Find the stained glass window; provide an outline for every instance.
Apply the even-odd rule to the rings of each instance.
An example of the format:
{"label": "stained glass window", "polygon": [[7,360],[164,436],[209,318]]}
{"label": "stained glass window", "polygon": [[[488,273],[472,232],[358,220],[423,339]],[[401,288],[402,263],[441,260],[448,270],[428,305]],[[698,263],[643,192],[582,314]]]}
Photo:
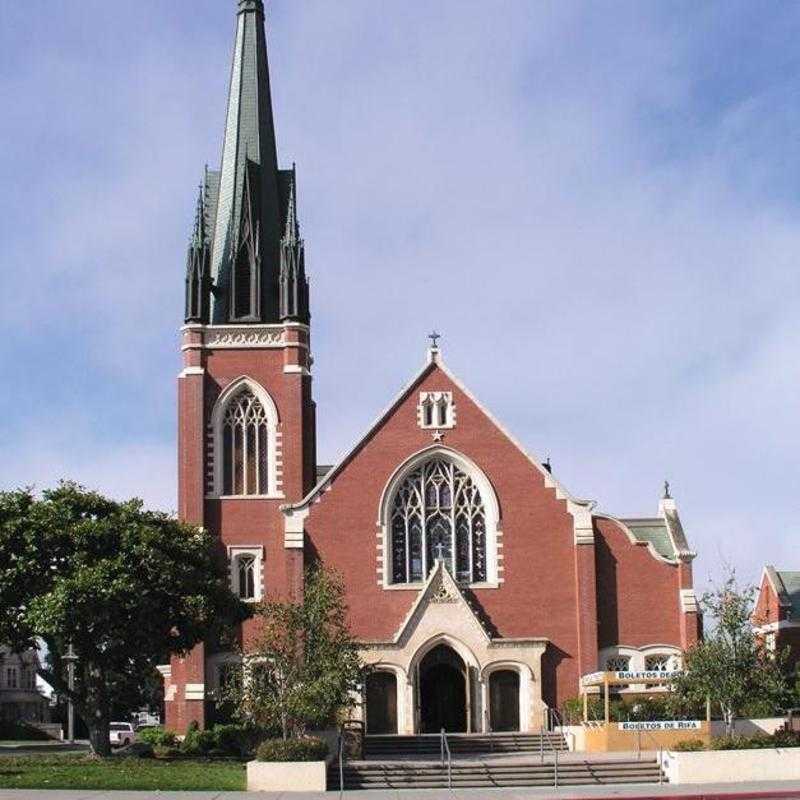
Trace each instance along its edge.
{"label": "stained glass window", "polygon": [[437,560],[443,560],[457,580],[467,583],[486,581],[487,577],[486,562],[486,526],[484,505],[478,488],[471,477],[464,472],[453,462],[443,458],[434,458],[424,463],[407,476],[394,495],[390,511],[392,583],[420,582],[430,573]]}

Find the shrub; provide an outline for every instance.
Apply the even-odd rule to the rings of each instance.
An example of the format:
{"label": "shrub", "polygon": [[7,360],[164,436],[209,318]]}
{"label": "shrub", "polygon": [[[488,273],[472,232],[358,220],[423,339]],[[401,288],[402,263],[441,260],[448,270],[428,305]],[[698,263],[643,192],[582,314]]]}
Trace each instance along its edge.
{"label": "shrub", "polygon": [[135,742],[122,749],[119,756],[128,757],[134,757],[142,759],[150,759],[154,758],[154,746],[146,742]]}
{"label": "shrub", "polygon": [[172,759],[180,757],[184,754],[182,752],[179,748],[162,745],[154,745],[153,749],[155,757],[161,759]]}
{"label": "shrub", "polygon": [[182,748],[185,753],[194,755],[205,754],[216,747],[216,736],[212,730],[208,730],[190,729],[187,733],[183,743]]}
{"label": "shrub", "polygon": [[692,752],[706,750],[706,745],[701,739],[688,739],[686,740],[682,740],[676,743],[672,749],[678,752]]}
{"label": "shrub", "polygon": [[153,746],[172,747],[176,747],[178,742],[176,734],[161,727],[149,727],[137,730],[137,737],[139,741]]}
{"label": "shrub", "polygon": [[800,734],[785,730],[779,730],[774,733],[770,739],[772,747],[781,748],[796,747],[800,747]]}
{"label": "shrub", "polygon": [[257,728],[249,726],[231,724],[215,725],[213,729],[215,740],[214,748],[224,752],[224,754],[239,757],[244,757],[253,751],[261,740],[265,738],[264,732]]}
{"label": "shrub", "polygon": [[718,751],[729,750],[753,749],[759,746],[755,737],[751,738],[739,735],[733,735],[729,736],[724,736],[712,737],[710,744],[710,750],[720,750]]}
{"label": "shrub", "polygon": [[328,745],[318,738],[310,737],[305,737],[298,739],[270,739],[261,743],[257,750],[256,757],[258,761],[273,761],[277,762],[300,761],[319,761],[325,759],[328,753]]}

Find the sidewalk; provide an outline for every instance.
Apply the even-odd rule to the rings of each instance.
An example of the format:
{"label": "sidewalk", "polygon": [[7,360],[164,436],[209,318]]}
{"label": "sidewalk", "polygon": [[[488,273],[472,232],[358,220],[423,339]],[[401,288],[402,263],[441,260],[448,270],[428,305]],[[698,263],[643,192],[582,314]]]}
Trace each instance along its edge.
{"label": "sidewalk", "polygon": [[[690,800],[768,800],[772,798],[800,798],[800,781],[729,784],[712,784],[685,786],[663,785],[569,787],[557,790],[529,789],[381,790],[344,792],[344,797],[354,800],[479,800],[484,797],[493,800],[617,800]],[[215,792],[141,792],[119,791],[43,790],[0,790],[0,800],[331,800],[338,797],[338,792],[281,793]]]}

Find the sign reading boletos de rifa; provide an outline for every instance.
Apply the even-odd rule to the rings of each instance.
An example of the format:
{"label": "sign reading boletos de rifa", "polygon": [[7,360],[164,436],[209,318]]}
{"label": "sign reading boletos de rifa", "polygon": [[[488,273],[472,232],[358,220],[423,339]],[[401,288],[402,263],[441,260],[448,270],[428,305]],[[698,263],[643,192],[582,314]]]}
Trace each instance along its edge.
{"label": "sign reading boletos de rifa", "polygon": [[644,681],[653,682],[668,682],[673,679],[682,674],[682,670],[671,670],[667,671],[659,670],[644,670],[642,671],[619,671],[597,672],[585,675],[581,679],[582,685],[587,686],[599,685],[606,681],[612,683]]}
{"label": "sign reading boletos de rifa", "polygon": [[703,724],[698,720],[670,720],[668,721],[634,721],[618,723],[618,729],[622,731],[636,731],[640,730],[653,731],[677,731],[700,730]]}

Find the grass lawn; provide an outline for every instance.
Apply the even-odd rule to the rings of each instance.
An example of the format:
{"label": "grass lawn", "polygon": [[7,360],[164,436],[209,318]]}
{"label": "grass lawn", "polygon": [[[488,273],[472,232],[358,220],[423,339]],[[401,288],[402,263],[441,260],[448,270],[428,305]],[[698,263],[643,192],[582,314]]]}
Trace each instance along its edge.
{"label": "grass lawn", "polygon": [[40,756],[23,758],[9,757],[0,758],[0,788],[31,789],[163,790],[244,790],[246,783],[245,764],[225,761],[193,761],[185,760],[167,761],[118,757],[102,760],[84,757],[60,756],[56,757]]}

